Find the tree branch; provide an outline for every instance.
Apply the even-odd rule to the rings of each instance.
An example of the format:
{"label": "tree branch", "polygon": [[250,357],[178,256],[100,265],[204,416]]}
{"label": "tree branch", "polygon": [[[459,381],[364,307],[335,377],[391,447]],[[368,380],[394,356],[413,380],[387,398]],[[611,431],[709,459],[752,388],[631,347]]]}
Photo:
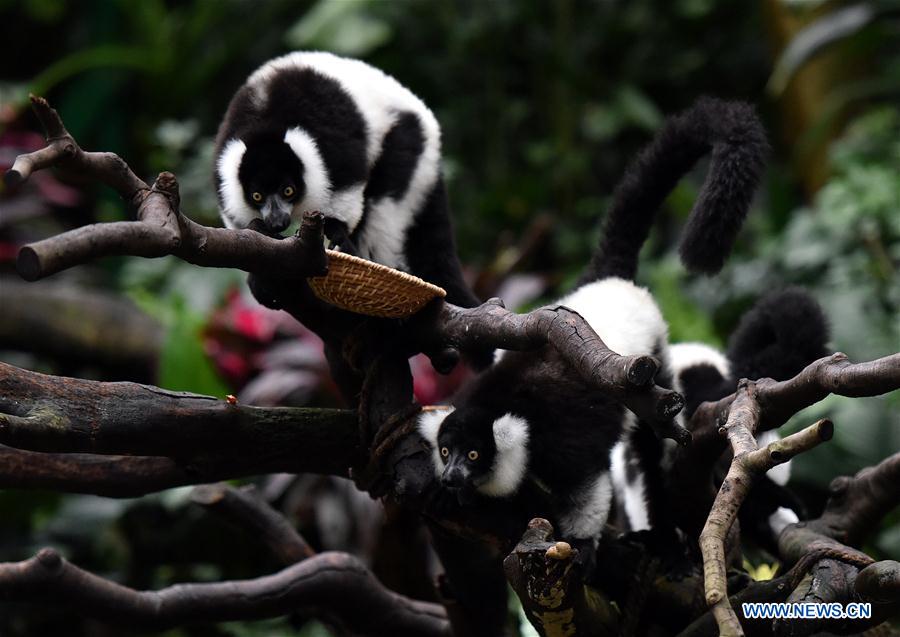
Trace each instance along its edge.
{"label": "tree branch", "polygon": [[190,497],[193,501],[214,512],[263,541],[283,565],[292,565],[316,554],[304,539],[282,514],[275,510],[266,503],[252,485],[237,489],[225,484],[220,483],[211,485],[202,485],[195,488]]}
{"label": "tree branch", "polygon": [[778,464],[785,462],[794,456],[810,449],[833,436],[833,426],[830,421],[822,420],[793,435],[772,443],[764,449],[758,449],[755,434],[761,413],[754,382],[742,380],[735,399],[731,406],[728,421],[719,432],[726,435],[732,447],[733,457],[728,473],[721,486],[710,511],[699,541],[703,557],[704,578],[707,605],[711,607],[722,636],[743,635],[743,630],[728,600],[727,591],[725,540],[754,479]]}
{"label": "tree branch", "polygon": [[345,553],[322,553],[274,574],[255,579],[207,584],[179,584],[157,591],[136,591],[82,570],[68,562],[52,549],[43,549],[37,556],[22,562],[0,564],[0,595],[7,600],[65,604],[75,607],[79,613],[117,623],[135,625],[161,630],[191,623],[264,619],[308,608],[354,632],[384,636],[451,636],[444,610],[437,604],[415,601],[385,589],[357,559]]}
{"label": "tree branch", "polygon": [[[225,400],[126,382],[108,383],[42,375],[0,363],[0,443],[32,451],[149,456],[161,456],[176,459],[181,467],[208,466],[198,474],[220,474],[223,461],[230,457],[236,475],[254,467],[265,467],[266,471],[306,472],[345,476],[358,451],[359,440],[355,412],[343,410],[287,408],[259,408],[228,404]],[[227,474],[214,479],[235,476]]]}
{"label": "tree branch", "polygon": [[653,381],[659,368],[659,361],[648,355],[621,356],[609,349],[580,314],[564,306],[550,306],[534,310],[526,314],[516,314],[505,309],[499,299],[492,299],[481,306],[467,309],[441,303],[433,313],[424,313],[416,317],[413,327],[421,351],[439,351],[448,347],[462,350],[497,348],[516,350],[532,350],[547,346],[553,347],[568,364],[587,382],[605,394],[621,402],[638,416],[653,425],[660,436],[674,439],[683,446],[690,441],[690,433],[673,420],[684,404],[682,396],[676,392],[659,387]]}
{"label": "tree branch", "polygon": [[547,520],[538,518],[531,521],[519,544],[504,560],[504,571],[512,587],[522,602],[526,615],[542,635],[591,635],[595,636],[620,634],[619,615],[611,603],[585,585],[575,561],[576,552],[566,542],[552,542],[553,528]]}
{"label": "tree branch", "polygon": [[[848,619],[820,618],[790,627],[791,633],[799,636],[817,634],[823,631],[836,634],[855,634],[878,625],[900,614],[900,563],[890,560],[875,562],[870,556],[834,538],[862,540],[864,528],[867,533],[900,501],[900,489],[896,480],[899,452],[876,466],[865,469],[854,478],[837,478],[832,484],[833,497],[829,499],[823,515],[816,519],[788,526],[779,536],[779,551],[785,561],[795,565],[786,576],[790,590],[789,602],[842,603],[861,602],[871,604],[872,616],[866,619]],[[872,485],[886,486],[893,479],[893,483],[888,490],[872,489]],[[786,629],[785,622],[775,621],[776,630]],[[848,506],[847,496],[858,500]]]}
{"label": "tree branch", "polygon": [[83,493],[118,498],[137,497],[169,488],[213,480],[239,477],[269,472],[261,467],[255,467],[246,473],[235,467],[232,458],[220,458],[213,467],[211,462],[180,464],[171,458],[122,456],[101,456],[86,454],[57,454],[26,451],[0,445],[0,488],[51,490],[68,493]]}
{"label": "tree branch", "polygon": [[815,528],[827,536],[849,545],[858,546],[889,512],[900,505],[900,451],[885,459],[876,466],[863,469],[853,477],[843,476],[834,479],[829,487],[830,496],[826,507],[821,517],[815,522]]}
{"label": "tree branch", "polygon": [[[900,353],[857,364],[850,363],[844,354],[836,353],[813,362],[792,379],[778,382],[771,379],[762,379],[752,382],[754,399],[759,412],[756,433],[777,428],[798,412],[832,394],[857,397],[880,395],[900,388]],[[712,468],[726,450],[727,442],[719,433],[721,427],[729,418],[738,394],[732,394],[714,402],[703,402],[691,417],[688,427],[693,437],[691,445],[678,450],[671,471],[672,478],[667,492],[673,503],[672,511],[678,511],[678,526],[695,538],[705,522],[711,501],[715,493],[711,480]]]}
{"label": "tree branch", "polygon": [[32,281],[99,257],[114,255],[157,257],[171,254],[195,264],[212,267],[231,267],[248,271],[277,272],[285,278],[301,278],[325,274],[327,261],[322,240],[323,218],[317,214],[307,215],[295,237],[278,240],[252,230],[229,230],[202,226],[181,215],[177,179],[170,173],[162,172],[151,187],[139,179],[122,159],[113,153],[87,152],[81,149],[65,128],[57,112],[41,97],[31,96],[32,107],[45,130],[48,146],[35,152],[19,156],[5,176],[6,183],[12,185],[24,181],[35,171],[55,166],[97,179],[116,190],[136,213],[137,221],[94,224],[73,230],[23,247],[18,254],[17,269],[23,278]]}

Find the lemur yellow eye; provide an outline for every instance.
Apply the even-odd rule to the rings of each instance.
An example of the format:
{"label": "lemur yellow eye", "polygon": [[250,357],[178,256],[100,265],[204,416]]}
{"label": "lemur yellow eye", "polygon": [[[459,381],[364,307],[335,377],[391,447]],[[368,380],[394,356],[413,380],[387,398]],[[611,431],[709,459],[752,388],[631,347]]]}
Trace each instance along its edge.
{"label": "lemur yellow eye", "polygon": [[254,202],[255,202],[259,203],[263,201],[263,197],[261,193],[257,192],[253,192],[251,196]]}
{"label": "lemur yellow eye", "polygon": [[288,186],[283,189],[283,195],[285,198],[289,198],[293,196],[295,192],[294,188],[290,186]]}
{"label": "lemur yellow eye", "polygon": [[479,455],[477,451],[473,450],[472,450],[468,452],[468,459],[471,461],[475,461],[478,459]]}
{"label": "lemur yellow eye", "polygon": [[447,458],[449,455],[449,449],[446,447],[442,447],[440,451],[442,457]]}

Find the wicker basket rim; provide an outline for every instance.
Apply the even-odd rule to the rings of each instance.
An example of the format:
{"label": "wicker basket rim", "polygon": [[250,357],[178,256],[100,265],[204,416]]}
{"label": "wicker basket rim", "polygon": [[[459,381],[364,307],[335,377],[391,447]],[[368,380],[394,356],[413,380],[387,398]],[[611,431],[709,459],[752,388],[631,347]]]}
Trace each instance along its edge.
{"label": "wicker basket rim", "polygon": [[[325,250],[329,260],[333,259],[345,262],[364,269],[367,275],[384,276],[420,287],[423,292],[427,291],[440,298],[446,297],[446,291],[442,288],[418,277],[387,266],[352,255],[334,250]],[[327,274],[321,277],[311,277],[318,279],[326,278]]]}

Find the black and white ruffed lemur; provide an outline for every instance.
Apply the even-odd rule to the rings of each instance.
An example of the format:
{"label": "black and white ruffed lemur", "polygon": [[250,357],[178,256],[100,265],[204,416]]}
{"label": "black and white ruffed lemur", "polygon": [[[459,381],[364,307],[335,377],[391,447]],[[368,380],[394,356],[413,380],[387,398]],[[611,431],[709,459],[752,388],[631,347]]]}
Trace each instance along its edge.
{"label": "black and white ruffed lemur", "polygon": [[[598,392],[547,345],[537,351],[505,352],[493,366],[471,381],[452,402],[452,410],[426,412],[420,417],[419,432],[431,447],[436,474],[445,488],[455,492],[461,504],[473,497],[509,498],[528,480],[550,494],[553,511],[546,511],[563,537],[578,547],[583,555],[591,555],[609,515],[613,492],[609,452],[628,428],[651,430],[618,402]],[[680,247],[683,262],[694,271],[713,273],[720,269],[742,225],[763,170],[768,146],[763,129],[751,106],[704,98],[689,109],[667,120],[651,144],[642,151],[615,191],[599,248],[575,290],[555,303],[578,311],[611,349],[621,355],[652,354],[662,363],[655,382],[670,389],[675,384],[669,361],[666,324],[651,294],[634,283],[640,251],[649,233],[658,208],[677,183],[704,154],[712,153],[709,173],[682,236]]]}
{"label": "black and white ruffed lemur", "polygon": [[[817,302],[804,289],[788,288],[766,295],[745,314],[730,338],[726,354],[703,343],[682,343],[669,346],[669,358],[676,388],[685,397],[685,406],[679,417],[686,425],[697,408],[703,401],[715,401],[734,392],[740,378],[786,380],[794,376],[810,363],[826,355],[829,332],[826,317]],[[674,449],[670,443],[633,432],[622,439],[614,448],[612,454],[612,472],[617,504],[625,527],[633,531],[648,530],[656,525],[650,514],[655,508],[653,499],[659,497],[659,486],[648,484],[647,476],[658,476],[661,464],[663,477],[670,466]],[[747,531],[757,544],[770,551],[775,548],[778,535],[785,526],[798,521],[803,514],[802,503],[785,488],[790,476],[791,467],[789,461],[772,469],[755,483],[740,512],[742,530]],[[778,433],[773,430],[760,433],[756,438],[761,447],[778,439]],[[724,466],[717,480],[724,478]]]}
{"label": "black and white ruffed lemur", "polygon": [[325,215],[325,234],[334,248],[416,275],[445,288],[449,302],[469,308],[479,303],[464,281],[457,254],[445,187],[441,172],[441,135],[438,121],[423,101],[393,78],[364,62],[323,52],[294,52],[270,61],[255,71],[234,95],[219,128],[215,146],[215,175],[221,217],[228,228],[245,228],[255,219],[262,219],[268,232],[279,233],[306,211],[318,210]]}

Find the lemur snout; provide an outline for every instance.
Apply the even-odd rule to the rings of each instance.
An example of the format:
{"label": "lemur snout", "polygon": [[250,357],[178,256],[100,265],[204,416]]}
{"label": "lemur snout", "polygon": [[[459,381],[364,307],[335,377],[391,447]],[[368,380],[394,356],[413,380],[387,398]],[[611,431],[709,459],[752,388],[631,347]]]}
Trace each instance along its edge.
{"label": "lemur snout", "polygon": [[441,483],[445,488],[454,489],[460,489],[465,486],[468,476],[468,470],[457,460],[453,459],[445,468],[441,476]]}
{"label": "lemur snout", "polygon": [[290,225],[291,217],[289,213],[278,211],[274,211],[266,218],[266,225],[274,232],[282,232]]}

